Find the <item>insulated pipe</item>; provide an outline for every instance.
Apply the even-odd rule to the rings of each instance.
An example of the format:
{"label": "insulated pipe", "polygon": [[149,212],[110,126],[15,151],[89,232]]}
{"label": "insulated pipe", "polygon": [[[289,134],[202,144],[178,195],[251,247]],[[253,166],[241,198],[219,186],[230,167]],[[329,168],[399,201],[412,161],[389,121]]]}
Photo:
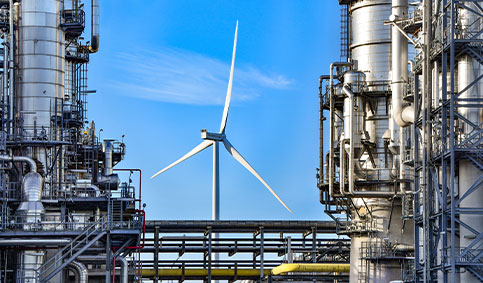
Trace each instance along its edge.
{"label": "insulated pipe", "polygon": [[91,42],[89,48],[89,52],[91,53],[95,53],[98,51],[99,47],[99,0],[91,0]]}
{"label": "insulated pipe", "polygon": [[[120,283],[128,283],[128,263],[126,259],[123,257],[119,256],[114,259],[121,264],[121,279]],[[83,256],[82,255],[77,257],[77,260],[81,261],[90,262],[103,262],[103,264],[106,260],[106,256],[105,255]]]}
{"label": "insulated pipe", "polygon": [[331,263],[321,264],[314,263],[312,264],[283,264],[276,267],[272,270],[272,275],[276,275],[285,274],[289,272],[330,272],[345,273],[349,272],[350,268],[350,264],[329,264]]}
{"label": "insulated pipe", "polygon": [[37,166],[34,160],[28,157],[24,156],[13,156],[13,157],[6,155],[0,155],[0,160],[4,161],[17,162],[25,162],[29,164],[30,168],[30,172],[36,172],[37,170]]}
{"label": "insulated pipe", "polygon": [[[350,62],[333,62],[330,66],[329,86],[330,98],[329,96],[330,110],[330,125],[334,125],[334,120],[333,118],[335,113],[334,106],[334,76],[333,71],[334,67],[339,66],[351,67],[354,64]],[[336,196],[343,196],[339,194],[335,195],[333,190],[334,182],[334,153],[333,149],[334,135],[334,131],[332,126],[328,128],[331,129],[329,133],[330,137],[329,146],[329,177],[328,175],[329,183],[329,195],[333,197]]]}
{"label": "insulated pipe", "polygon": [[[391,29],[392,37],[391,45],[392,61],[392,71],[391,69],[392,79],[391,85],[392,93],[392,117],[399,127],[405,127],[414,122],[414,106],[406,104],[403,100],[404,87],[408,80],[408,72],[407,68],[408,56],[408,45],[407,40],[394,24]],[[406,18],[408,9],[408,0],[392,0],[392,14],[389,20],[393,21],[398,18]]]}
{"label": "insulated pipe", "polygon": [[67,267],[71,269],[75,272],[77,276],[76,281],[78,283],[87,283],[88,281],[88,273],[87,269],[85,265],[81,263],[76,261],[72,261]]}
{"label": "insulated pipe", "polygon": [[127,260],[123,257],[120,256],[116,258],[120,263],[121,265],[121,278],[120,283],[128,283],[128,264]]}
{"label": "insulated pipe", "polygon": [[[352,141],[353,139],[352,122],[353,124],[353,112],[354,94],[348,85],[344,84],[342,91],[349,97],[351,106],[350,115],[350,120],[351,122],[349,128],[350,133],[348,138],[350,146],[349,151],[349,170],[348,174],[349,182],[349,195],[368,197],[388,197],[393,196],[396,194],[393,192],[369,191],[355,191],[354,186],[354,178],[355,174],[354,169],[355,165],[354,164],[354,145]],[[342,186],[343,180],[340,180],[341,186],[341,191],[345,188]],[[341,165],[342,163],[343,155],[341,155]],[[343,150],[344,150],[341,146],[341,154]]]}
{"label": "insulated pipe", "polygon": [[104,141],[103,144],[103,149],[105,157],[104,160],[104,176],[109,176],[113,174],[113,146],[111,142],[109,141]]}

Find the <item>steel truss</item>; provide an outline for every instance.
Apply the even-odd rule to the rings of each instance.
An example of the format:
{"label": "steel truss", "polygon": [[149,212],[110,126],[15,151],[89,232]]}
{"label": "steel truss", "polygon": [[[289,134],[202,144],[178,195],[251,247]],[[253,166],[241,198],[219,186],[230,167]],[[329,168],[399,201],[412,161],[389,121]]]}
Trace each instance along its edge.
{"label": "steel truss", "polygon": [[[209,282],[213,280],[227,280],[231,282],[238,280],[277,281],[285,281],[289,280],[298,281],[315,280],[319,282],[347,282],[348,274],[341,273],[295,274],[272,276],[269,270],[283,263],[336,263],[349,264],[350,243],[348,239],[337,239],[327,235],[335,233],[336,225],[331,221],[169,221],[147,220],[146,225],[146,238],[145,245],[141,251],[142,268],[142,278],[151,279],[155,282],[162,280],[201,280]],[[217,260],[215,254],[220,254]],[[176,260],[170,259],[175,255]]]}
{"label": "steel truss", "polygon": [[[425,17],[431,38],[430,43],[425,50],[426,55],[419,63],[427,65],[422,72],[423,78],[430,78],[431,67],[436,61],[441,67],[441,101],[438,107],[431,107],[431,80],[421,83],[422,94],[420,99],[419,82],[416,75],[416,87],[414,98],[416,109],[421,109],[421,117],[416,113],[416,122],[413,126],[414,192],[415,243],[421,243],[422,250],[415,248],[415,270],[414,281],[419,282],[457,282],[461,273],[468,272],[483,283],[483,232],[473,226],[481,224],[464,222],[463,217],[483,215],[483,206],[473,207],[462,206],[462,202],[482,193],[483,185],[483,124],[476,124],[460,114],[462,109],[469,111],[483,111],[483,96],[480,88],[478,97],[464,98],[462,94],[481,80],[483,75],[478,76],[464,88],[458,90],[456,72],[457,60],[463,56],[469,56],[481,64],[483,63],[483,30],[481,25],[470,33],[461,31],[464,27],[458,24],[463,10],[467,13],[472,13],[481,19],[483,13],[482,0],[439,0],[429,4],[426,10],[431,17]],[[469,162],[482,173],[464,193],[459,193],[458,182],[458,168],[462,162]],[[468,246],[458,246],[462,228],[471,233],[467,238],[472,240]],[[470,128],[469,132],[461,133],[461,127]]]}

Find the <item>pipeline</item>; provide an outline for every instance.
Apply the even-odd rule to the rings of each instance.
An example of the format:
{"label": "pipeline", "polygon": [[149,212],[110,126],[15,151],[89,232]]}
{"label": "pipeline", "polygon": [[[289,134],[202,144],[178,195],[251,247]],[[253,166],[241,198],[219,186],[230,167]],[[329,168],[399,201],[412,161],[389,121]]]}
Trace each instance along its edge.
{"label": "pipeline", "polygon": [[104,141],[102,147],[103,151],[105,155],[104,164],[104,175],[106,176],[111,176],[109,175],[113,174],[113,146],[111,142],[109,141]]}
{"label": "pipeline", "polygon": [[89,47],[89,51],[90,53],[94,53],[98,52],[99,46],[99,0],[91,0],[91,42]]}
{"label": "pipeline", "polygon": [[37,172],[37,167],[36,162],[32,159],[28,157],[22,156],[13,156],[13,157],[6,155],[0,155],[0,160],[4,161],[17,162],[24,162],[28,163],[30,168],[30,172]]}
{"label": "pipeline", "polygon": [[[121,267],[121,283],[127,283],[128,281],[128,263],[126,259],[123,257],[119,256],[115,258],[115,261],[120,263]],[[85,255],[81,255],[77,257],[77,260],[85,262],[92,262],[96,263],[100,262],[105,263],[106,259],[106,255],[91,255],[93,256],[88,255],[84,256]]]}
{"label": "pipeline", "polygon": [[[352,67],[354,63],[348,62],[333,62],[330,66],[329,88],[330,94],[329,100],[330,110],[330,125],[334,124],[333,118],[335,109],[334,102],[334,76],[333,71],[334,67],[339,66],[344,67]],[[334,152],[333,148],[334,136],[334,132],[333,127],[330,127],[329,138],[329,174],[328,178],[329,182],[329,195],[333,197],[342,196],[340,195],[335,195],[333,185],[334,187]]]}
{"label": "pipeline", "polygon": [[0,246],[10,246],[14,247],[21,246],[28,246],[40,247],[44,248],[44,246],[53,246],[55,247],[69,244],[71,240],[67,239],[17,239],[13,238],[15,239],[1,239],[0,242]]}
{"label": "pipeline", "polygon": [[[391,84],[392,92],[392,116],[397,125],[401,127],[405,127],[414,122],[414,106],[406,103],[403,100],[404,85],[408,80],[408,70],[407,66],[408,58],[408,46],[406,37],[397,29],[395,22],[391,29],[392,37],[391,45],[392,59],[392,80]],[[407,0],[392,0],[392,14],[391,18],[406,18],[408,6]]]}
{"label": "pipeline", "polygon": [[[349,141],[350,145],[349,166],[349,171],[348,175],[349,179],[349,190],[348,194],[356,196],[371,197],[388,197],[396,195],[394,192],[370,191],[355,191],[354,186],[354,180],[355,174],[354,169],[355,165],[354,158],[353,154],[354,150],[352,139],[353,131],[352,132],[353,114],[353,107],[351,107],[350,116],[350,137]],[[353,105],[354,98],[354,94],[348,85],[345,83],[342,89],[345,94],[349,97],[351,105]],[[341,188],[341,192],[344,193],[344,183],[346,182],[341,181],[340,184]],[[341,154],[345,151],[342,144],[341,146]],[[341,163],[345,159],[341,156]],[[341,175],[341,179],[344,177]],[[343,166],[340,167],[343,168]]]}
{"label": "pipeline", "polygon": [[285,274],[289,272],[330,272],[345,273],[349,272],[350,264],[332,264],[328,263],[324,264],[313,263],[311,264],[283,264],[276,267],[271,271],[272,275],[276,275]]}
{"label": "pipeline", "polygon": [[[208,276],[208,269],[173,269],[158,269],[158,276],[167,277],[175,277],[179,276],[192,277],[204,277]],[[248,277],[259,277],[261,272],[259,269],[211,269],[211,277],[233,276]],[[154,269],[142,269],[141,273],[143,277],[154,277],[156,274]],[[271,269],[264,269],[263,274],[267,276],[271,274]]]}
{"label": "pipeline", "polygon": [[75,274],[76,272],[76,282],[79,283],[87,283],[88,281],[88,271],[85,265],[81,263],[76,261],[72,261],[67,267],[74,271]]}

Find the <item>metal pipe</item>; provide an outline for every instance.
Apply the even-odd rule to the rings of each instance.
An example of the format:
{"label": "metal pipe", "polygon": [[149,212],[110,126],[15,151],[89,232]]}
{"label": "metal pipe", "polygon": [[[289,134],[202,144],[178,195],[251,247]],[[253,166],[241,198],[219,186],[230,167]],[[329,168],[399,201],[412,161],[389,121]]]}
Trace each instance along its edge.
{"label": "metal pipe", "polygon": [[350,264],[332,264],[328,263],[324,264],[312,263],[310,264],[283,264],[276,267],[271,271],[272,275],[276,275],[285,274],[289,272],[330,272],[345,273],[349,272]]}
{"label": "metal pipe", "polygon": [[0,239],[0,246],[34,246],[38,247],[42,246],[56,246],[65,245],[70,243],[70,240],[66,239],[17,239],[13,238],[15,239]]}
{"label": "metal pipe", "polygon": [[[121,283],[127,283],[128,281],[128,264],[127,260],[123,257],[119,256],[115,258],[116,262],[120,263],[121,267]],[[106,260],[106,255],[81,255],[77,257],[78,262],[79,261],[88,262],[94,262],[96,263],[101,262],[105,262]]]}
{"label": "metal pipe", "polygon": [[[181,276],[190,277],[197,277],[201,276],[205,277],[208,276],[209,269],[185,269],[171,268],[169,269],[158,269],[158,276],[169,277]],[[215,277],[226,276],[238,276],[242,277],[246,276],[255,277],[260,277],[260,269],[211,269],[211,276]],[[154,269],[147,269],[143,268],[141,272],[142,277],[154,277],[155,275]],[[265,269],[263,274],[267,276],[271,274],[271,269]]]}
{"label": "metal pipe", "polygon": [[36,162],[32,159],[28,157],[24,156],[13,156],[13,157],[6,155],[0,155],[0,160],[4,161],[17,162],[24,162],[28,163],[30,168],[30,172],[37,172],[37,167]]}
{"label": "metal pipe", "polygon": [[[353,107],[351,107],[350,114],[350,121],[349,130],[350,134],[349,141],[350,146],[349,151],[349,170],[348,175],[349,181],[349,194],[355,196],[378,197],[386,197],[393,196],[396,194],[393,192],[369,191],[362,191],[364,192],[355,191],[354,186],[354,152],[353,133],[352,129],[353,117]],[[354,101],[354,94],[348,85],[344,84],[342,91],[348,96],[350,100],[350,104],[353,105]],[[343,157],[341,154],[341,165]],[[344,180],[340,180],[341,185]],[[344,150],[341,146],[341,153],[343,149]]]}
{"label": "metal pipe", "polygon": [[[88,281],[88,271],[85,265],[77,261],[73,261],[66,267],[72,269],[76,273],[77,277],[77,278],[76,282],[81,283],[87,283]],[[126,282],[121,282],[124,283]]]}
{"label": "metal pipe", "polygon": [[14,114],[14,74],[14,25],[13,0],[9,0],[9,61],[4,63],[4,67],[8,62],[9,75],[9,115],[10,131],[10,135],[13,135],[14,131],[14,126],[13,122]]}
{"label": "metal pipe", "polygon": [[[343,66],[350,67],[354,64],[350,62],[334,62],[330,64],[329,83],[329,91],[330,95],[329,99],[330,105],[330,125],[334,124],[334,84],[334,76],[333,71],[334,67],[339,66]],[[333,149],[334,133],[333,127],[331,125],[329,133],[330,138],[329,143],[329,177],[328,175],[329,183],[329,195],[333,197],[338,195],[334,195],[334,187],[333,189],[334,181],[334,153]]]}
{"label": "metal pipe", "polygon": [[[405,127],[414,122],[414,106],[406,103],[403,100],[404,87],[408,80],[408,70],[407,66],[408,58],[408,47],[407,40],[401,32],[397,28],[395,23],[391,28],[392,36],[391,46],[392,58],[392,68],[391,72],[392,76],[391,86],[392,92],[392,117],[399,127]],[[400,18],[404,18],[407,16],[408,4],[408,0],[392,0],[392,12],[391,19]]]}
{"label": "metal pipe", "polygon": [[91,42],[89,48],[89,52],[91,53],[95,53],[98,51],[99,47],[99,0],[91,0]]}
{"label": "metal pipe", "polygon": [[121,272],[120,283],[128,283],[128,264],[127,260],[123,257],[120,256],[115,259],[120,262],[121,266]]}
{"label": "metal pipe", "polygon": [[104,161],[104,176],[109,176],[113,174],[113,146],[111,142],[109,141],[104,141],[103,144],[103,151],[105,156]]}

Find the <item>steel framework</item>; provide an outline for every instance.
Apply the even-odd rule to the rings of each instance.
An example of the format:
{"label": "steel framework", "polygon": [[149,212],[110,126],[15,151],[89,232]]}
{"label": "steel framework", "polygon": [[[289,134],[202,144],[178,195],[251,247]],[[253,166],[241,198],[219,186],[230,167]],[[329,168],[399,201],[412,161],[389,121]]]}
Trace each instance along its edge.
{"label": "steel framework", "polygon": [[[142,278],[156,281],[161,280],[218,280],[262,280],[273,281],[284,280],[303,281],[308,279],[320,282],[344,282],[348,280],[347,273],[331,273],[276,275],[270,275],[271,269],[283,263],[334,263],[347,264],[349,260],[349,252],[350,244],[348,239],[340,239],[320,236],[334,233],[336,226],[334,222],[328,221],[171,221],[147,220],[146,225],[146,243],[142,251]],[[219,254],[219,258],[214,260],[213,254]],[[219,235],[215,240],[214,234]]]}
{"label": "steel framework", "polygon": [[[480,88],[478,97],[463,97],[463,93],[480,83],[483,75],[479,74],[462,89],[457,88],[457,76],[456,72],[457,60],[463,56],[469,56],[481,65],[483,61],[483,28],[480,24],[473,27],[471,32],[464,32],[459,19],[463,13],[472,13],[478,19],[483,17],[482,0],[442,0],[433,2],[425,1],[426,16],[424,20],[431,38],[425,49],[425,55],[415,63],[423,65],[419,72],[426,80],[426,84],[422,86],[422,100],[419,96],[419,82],[416,74],[416,88],[414,100],[417,108],[422,108],[422,116],[416,115],[416,122],[413,126],[414,186],[415,193],[414,201],[415,243],[422,241],[426,244],[422,250],[415,249],[415,267],[416,273],[414,278],[415,282],[457,282],[460,273],[465,271],[470,273],[483,283],[483,235],[481,228],[482,207],[462,206],[463,202],[482,193],[483,169],[483,125],[470,120],[462,115],[461,110],[482,112],[483,106],[483,99]],[[435,62],[441,65],[441,73],[448,75],[441,75],[441,104],[437,107],[431,107],[428,102],[432,99],[431,94],[430,69]],[[468,162],[479,170],[480,175],[464,193],[458,190],[459,175],[458,168],[464,162]],[[471,240],[468,245],[462,247],[458,241],[461,236]],[[463,126],[471,129],[467,134],[457,130]],[[470,223],[465,219],[470,219],[476,215],[475,222]],[[418,127],[422,128],[422,135],[417,134]],[[466,235],[462,235],[462,229],[470,232]],[[419,144],[423,145],[421,158]],[[437,141],[438,146],[434,146],[433,141]]]}

